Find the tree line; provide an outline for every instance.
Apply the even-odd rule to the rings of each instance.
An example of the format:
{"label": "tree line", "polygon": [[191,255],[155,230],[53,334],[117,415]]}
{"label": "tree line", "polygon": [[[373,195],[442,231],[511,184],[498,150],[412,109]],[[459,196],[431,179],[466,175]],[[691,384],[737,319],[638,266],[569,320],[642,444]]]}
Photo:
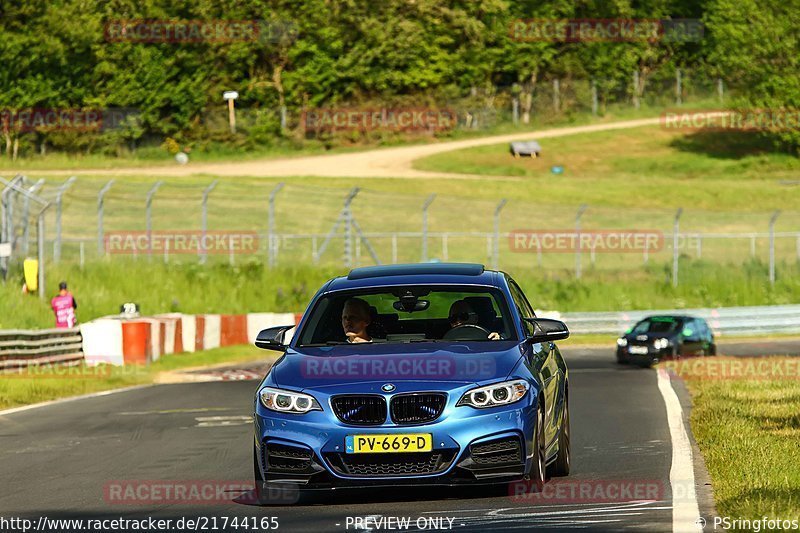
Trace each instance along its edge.
{"label": "tree line", "polygon": [[[800,107],[799,45],[800,0],[620,0],[613,2],[556,0],[198,0],[9,0],[0,5],[0,150],[7,156],[55,148],[70,151],[116,150],[150,139],[177,139],[178,144],[201,139],[242,144],[242,135],[212,128],[208,117],[223,108],[222,91],[237,90],[236,108],[253,112],[246,142],[266,144],[290,136],[284,113],[363,104],[437,106],[490,86],[511,87],[518,100],[523,123],[530,120],[533,97],[549,79],[596,79],[608,84],[627,82],[636,73],[630,96],[635,99],[654,73],[667,68],[690,68],[710,76],[736,80],[743,91],[731,106],[790,109]],[[42,117],[18,114],[27,110],[72,110],[63,122],[86,127],[53,127]],[[120,127],[85,126],[85,110],[115,111]],[[784,128],[766,133],[793,151],[800,145],[798,131]]]}

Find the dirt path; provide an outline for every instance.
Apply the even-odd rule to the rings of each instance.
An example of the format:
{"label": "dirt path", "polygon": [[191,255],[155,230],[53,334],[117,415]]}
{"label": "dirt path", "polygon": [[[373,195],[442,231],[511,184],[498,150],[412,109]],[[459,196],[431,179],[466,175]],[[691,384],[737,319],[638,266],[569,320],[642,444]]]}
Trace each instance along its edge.
{"label": "dirt path", "polygon": [[509,142],[515,140],[551,138],[576,134],[631,128],[659,124],[659,117],[591,125],[558,128],[422,145],[377,149],[362,152],[237,162],[205,163],[139,168],[29,172],[38,175],[61,175],[66,174],[89,175],[147,175],[171,177],[204,174],[223,176],[284,177],[297,176],[386,178],[392,177],[417,178],[441,177],[471,179],[480,177],[464,174],[419,171],[412,168],[412,163],[415,159],[452,150]]}

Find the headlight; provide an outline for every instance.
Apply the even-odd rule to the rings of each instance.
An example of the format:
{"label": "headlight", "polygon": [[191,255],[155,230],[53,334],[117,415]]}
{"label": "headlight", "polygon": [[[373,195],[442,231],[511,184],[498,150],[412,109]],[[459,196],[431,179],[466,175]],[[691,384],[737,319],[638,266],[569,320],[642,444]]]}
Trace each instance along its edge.
{"label": "headlight", "polygon": [[655,340],[653,345],[655,349],[660,349],[658,350],[665,348],[669,346],[669,340],[665,338],[660,338]]}
{"label": "headlight", "polygon": [[514,403],[522,399],[528,391],[529,387],[528,383],[523,380],[513,380],[473,389],[465,393],[456,405],[459,406],[471,406],[477,408],[487,408]]}
{"label": "headlight", "polygon": [[279,412],[284,412],[298,414],[302,414],[314,410],[323,410],[316,399],[310,395],[284,390],[266,387],[260,391],[260,399],[263,406],[268,409]]}
{"label": "headlight", "polygon": [[623,347],[627,346],[628,342],[626,338],[622,337],[617,339],[617,345],[621,347]]}

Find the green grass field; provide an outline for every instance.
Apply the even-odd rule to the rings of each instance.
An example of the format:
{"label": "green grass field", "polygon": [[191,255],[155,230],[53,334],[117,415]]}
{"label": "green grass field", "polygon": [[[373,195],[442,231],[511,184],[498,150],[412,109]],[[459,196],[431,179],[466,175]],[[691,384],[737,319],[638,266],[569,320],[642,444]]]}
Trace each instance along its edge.
{"label": "green grass field", "polygon": [[[308,265],[270,269],[257,260],[232,266],[224,264],[205,266],[116,259],[112,261],[90,263],[83,270],[75,264],[49,268],[48,294],[55,294],[59,280],[67,279],[79,305],[78,316],[81,321],[119,313],[121,303],[136,302],[145,315],[168,312],[203,313],[302,312],[316,291],[329,278],[347,273],[343,268],[329,267],[318,269]],[[795,265],[781,265],[779,279],[774,287],[769,285],[766,266],[759,263],[749,263],[743,267],[685,260],[678,289],[672,288],[666,265],[653,265],[633,271],[588,271],[582,280],[576,281],[571,271],[538,272],[532,269],[510,269],[536,308],[566,312],[788,304],[800,301],[800,269]],[[17,284],[0,285],[0,329],[52,327],[54,322],[49,300],[41,301],[36,296],[22,294]]]}
{"label": "green grass field", "polygon": [[[800,520],[800,418],[800,381],[798,360],[790,358],[769,358],[770,363],[783,364],[786,370],[793,368],[794,372],[784,379],[709,379],[710,373],[698,369],[684,374],[693,398],[692,425],[694,435],[701,450],[713,481],[714,495],[719,516],[758,520],[765,516],[775,519]],[[745,365],[765,360],[736,358],[735,364]],[[731,365],[734,361],[722,359],[721,366]],[[786,366],[786,359],[794,366]]]}

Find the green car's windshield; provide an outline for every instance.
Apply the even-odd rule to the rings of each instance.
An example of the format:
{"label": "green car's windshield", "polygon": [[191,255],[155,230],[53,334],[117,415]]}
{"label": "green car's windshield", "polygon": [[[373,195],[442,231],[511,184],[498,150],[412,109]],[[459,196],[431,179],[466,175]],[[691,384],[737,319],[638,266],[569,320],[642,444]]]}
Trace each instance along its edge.
{"label": "green car's windshield", "polygon": [[637,324],[632,331],[633,334],[650,333],[670,333],[675,331],[680,328],[681,320],[676,318],[668,317],[653,317],[642,321]]}
{"label": "green car's windshield", "polygon": [[449,287],[399,286],[387,288],[337,292],[321,297],[310,313],[306,325],[300,333],[299,346],[310,346],[345,343],[375,342],[388,343],[440,341],[474,341],[515,340],[516,336],[505,300],[499,290],[486,287]]}

